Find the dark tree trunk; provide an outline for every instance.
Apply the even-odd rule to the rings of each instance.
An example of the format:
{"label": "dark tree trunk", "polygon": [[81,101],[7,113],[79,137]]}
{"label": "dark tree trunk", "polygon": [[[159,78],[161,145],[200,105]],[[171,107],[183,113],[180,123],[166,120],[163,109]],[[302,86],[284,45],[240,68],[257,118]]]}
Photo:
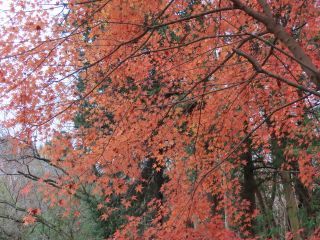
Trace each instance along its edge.
{"label": "dark tree trunk", "polygon": [[[242,195],[242,199],[247,201],[249,203],[249,207],[247,211],[247,214],[252,217],[256,208],[255,193],[256,183],[255,185],[254,170],[254,166],[250,147],[250,143],[247,143],[247,148],[243,154],[241,155],[241,159],[245,161],[245,165],[243,167],[243,174]],[[249,233],[249,236],[254,236],[254,218],[252,218],[248,225],[247,225],[245,230]]]}

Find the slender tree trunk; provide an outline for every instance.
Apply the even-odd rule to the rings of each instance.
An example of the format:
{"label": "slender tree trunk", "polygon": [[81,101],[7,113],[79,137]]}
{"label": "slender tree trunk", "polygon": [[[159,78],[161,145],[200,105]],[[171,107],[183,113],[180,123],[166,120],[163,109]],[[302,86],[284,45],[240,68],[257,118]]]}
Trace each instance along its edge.
{"label": "slender tree trunk", "polygon": [[[226,229],[228,230],[230,229],[229,222],[229,218],[228,209],[225,205],[224,208],[224,224]],[[225,173],[223,173],[223,185],[226,185],[227,183],[227,177]],[[224,193],[224,202],[227,202],[228,200],[228,193],[226,190]]]}
{"label": "slender tree trunk", "polygon": [[301,228],[300,227],[298,215],[298,209],[296,201],[295,193],[293,185],[291,180],[290,173],[287,171],[282,171],[281,168],[282,165],[285,161],[284,157],[283,150],[285,146],[281,146],[279,145],[275,135],[274,132],[271,135],[272,140],[271,141],[271,149],[273,157],[273,163],[277,170],[278,168],[280,172],[279,174],[281,178],[284,190],[283,191],[286,204],[286,210],[289,223],[290,230],[294,233],[294,240],[300,240],[301,238],[297,231]]}
{"label": "slender tree trunk", "polygon": [[[241,159],[245,160],[246,164],[243,167],[243,176],[242,195],[242,199],[248,201],[249,205],[248,211],[247,213],[251,216],[255,215],[254,214],[254,210],[256,209],[255,192],[256,184],[255,185],[254,170],[254,165],[252,160],[252,156],[250,147],[250,143],[247,143],[247,148],[243,154],[241,155]],[[255,223],[254,218],[252,218],[249,224],[250,224],[245,230],[249,232],[250,236],[254,236],[254,225],[255,227],[254,221]]]}
{"label": "slender tree trunk", "polygon": [[244,154],[245,158],[246,164],[243,168],[244,179],[243,184],[243,198],[249,201],[250,202],[250,206],[249,210],[252,214],[256,207],[255,198],[255,185],[254,172],[254,168],[252,160],[252,157],[250,152],[247,152]]}
{"label": "slender tree trunk", "polygon": [[290,228],[294,235],[293,239],[296,240],[300,240],[301,238],[299,234],[298,233],[299,228],[300,230],[300,226],[298,216],[298,209],[296,199],[294,192],[294,188],[291,180],[290,173],[286,171],[282,171],[280,174],[282,180],[284,191],[284,195],[286,203],[286,209],[288,217]]}
{"label": "slender tree trunk", "polygon": [[309,219],[314,218],[312,209],[311,204],[311,198],[310,194],[308,190],[303,184],[298,177],[295,179],[295,183],[294,185],[296,194],[299,201],[299,205],[300,203],[304,209],[305,208]]}
{"label": "slender tree trunk", "polygon": [[[224,217],[225,217],[224,221],[225,229],[230,230],[229,222],[229,218],[228,209],[225,205],[224,210]],[[224,198],[227,198],[227,194],[225,191],[224,196]]]}
{"label": "slender tree trunk", "polygon": [[[276,228],[276,223],[273,216],[272,207],[268,209],[264,200],[266,197],[262,195],[258,187],[257,186],[255,190],[258,202],[263,215],[265,216],[266,220],[264,227],[266,231],[266,232],[271,233],[271,229],[274,228]],[[276,239],[280,238],[279,237],[279,235],[272,236],[274,240],[276,236]]]}

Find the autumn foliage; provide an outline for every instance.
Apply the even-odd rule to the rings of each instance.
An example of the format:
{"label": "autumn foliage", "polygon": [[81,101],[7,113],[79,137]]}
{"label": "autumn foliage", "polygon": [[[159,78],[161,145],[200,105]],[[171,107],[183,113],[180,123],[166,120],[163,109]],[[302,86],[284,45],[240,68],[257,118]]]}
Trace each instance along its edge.
{"label": "autumn foliage", "polygon": [[[106,227],[116,215],[121,221],[114,230],[106,231],[104,238],[125,239],[238,239],[259,237],[259,231],[265,231],[265,236],[280,239],[282,232],[290,239],[316,238],[318,222],[306,231],[298,208],[307,209],[307,219],[316,219],[315,210],[310,204],[319,194],[319,115],[320,61],[319,2],[314,0],[249,0],[216,0],[212,1],[184,0],[105,0],[33,1],[13,0],[2,21],[0,44],[0,73],[1,111],[5,114],[1,124],[11,130],[19,145],[33,149],[28,153],[37,161],[47,164],[49,169],[39,175],[29,170],[19,173],[31,180],[44,199],[53,206],[60,206],[66,215],[81,217],[81,212],[73,210],[84,196],[95,198],[99,221],[106,223]],[[282,198],[285,202],[287,223],[280,231],[271,231],[281,224],[274,212]],[[25,223],[34,223],[42,212],[38,209],[31,209],[24,219]]]}

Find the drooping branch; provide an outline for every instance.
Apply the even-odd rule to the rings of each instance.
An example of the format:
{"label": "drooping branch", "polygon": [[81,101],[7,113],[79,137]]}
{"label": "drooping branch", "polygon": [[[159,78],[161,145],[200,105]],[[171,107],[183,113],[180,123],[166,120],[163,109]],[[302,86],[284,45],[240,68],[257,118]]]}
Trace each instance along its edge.
{"label": "drooping branch", "polygon": [[249,55],[238,49],[234,49],[234,50],[238,55],[243,57],[247,59],[252,65],[256,71],[256,72],[261,73],[278,80],[287,84],[300,90],[310,93],[319,97],[320,97],[320,92],[318,92],[316,91],[303,86],[284,78],[278,75],[264,69],[261,66],[256,59]]}
{"label": "drooping branch", "polygon": [[288,48],[295,58],[304,63],[299,66],[304,70],[311,80],[317,87],[317,89],[320,89],[320,72],[319,70],[312,61],[310,57],[305,53],[301,46],[297,43],[293,37],[288,34],[282,26],[278,23],[276,21],[271,15],[271,11],[268,4],[263,0],[259,0],[260,4],[264,10],[265,14],[256,11],[246,5],[239,0],[231,0],[237,8],[242,10],[250,16],[264,24],[268,31],[272,33]]}

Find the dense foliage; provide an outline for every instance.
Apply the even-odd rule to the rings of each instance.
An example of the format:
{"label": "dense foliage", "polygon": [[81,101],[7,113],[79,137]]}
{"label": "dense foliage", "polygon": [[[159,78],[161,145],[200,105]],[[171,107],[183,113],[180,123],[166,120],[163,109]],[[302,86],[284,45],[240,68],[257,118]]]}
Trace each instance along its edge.
{"label": "dense foliage", "polygon": [[[320,59],[319,2],[315,0],[154,0],[70,0],[66,1],[12,0],[9,7],[3,4],[0,33],[0,81],[2,124],[9,132],[3,137],[10,140],[11,157],[2,158],[7,167],[2,168],[3,175],[21,177],[27,180],[21,191],[29,201],[1,201],[2,206],[8,205],[25,213],[21,216],[10,212],[0,216],[7,221],[12,220],[23,223],[32,238],[38,236],[66,239],[229,239],[255,238],[268,239],[316,239],[320,237],[319,134]],[[31,200],[36,197],[42,203],[37,206]],[[8,186],[8,179],[3,179],[2,186]],[[27,205],[23,209],[18,204]]]}

